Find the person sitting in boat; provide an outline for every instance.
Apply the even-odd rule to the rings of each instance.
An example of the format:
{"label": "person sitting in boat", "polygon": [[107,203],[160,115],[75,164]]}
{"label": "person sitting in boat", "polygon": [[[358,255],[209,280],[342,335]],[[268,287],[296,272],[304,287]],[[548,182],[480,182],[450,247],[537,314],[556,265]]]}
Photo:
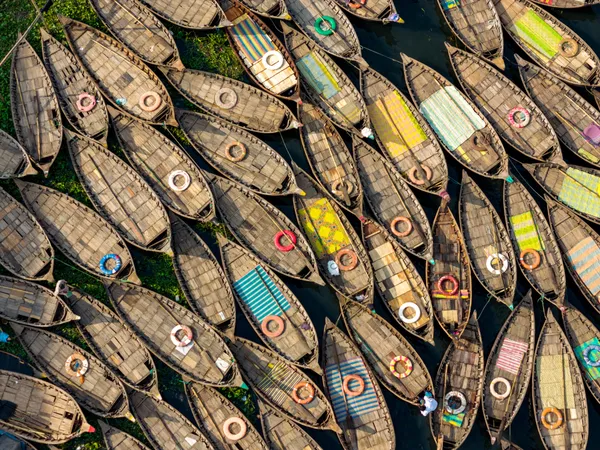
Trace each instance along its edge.
{"label": "person sitting in boat", "polygon": [[435,399],[430,391],[425,391],[422,397],[419,395],[419,408],[422,415],[426,417],[432,412],[436,410],[438,406],[438,402]]}
{"label": "person sitting in boat", "polygon": [[6,343],[10,341],[11,339],[9,335],[1,329],[0,330],[0,343]]}

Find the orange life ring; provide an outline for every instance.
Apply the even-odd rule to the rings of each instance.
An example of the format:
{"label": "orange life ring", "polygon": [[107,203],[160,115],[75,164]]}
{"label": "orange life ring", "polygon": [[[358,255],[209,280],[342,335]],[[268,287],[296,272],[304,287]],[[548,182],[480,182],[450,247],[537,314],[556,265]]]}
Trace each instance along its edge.
{"label": "orange life ring", "polygon": [[[343,382],[343,390],[348,396],[355,397],[360,395],[364,392],[365,388],[365,382],[359,375],[353,374],[352,375],[348,375],[344,377]],[[354,390],[350,390],[349,383],[352,381],[357,381],[359,384],[358,389]]]}
{"label": "orange life ring", "polygon": [[[297,242],[297,237],[292,231],[288,230],[281,230],[275,235],[274,240],[274,244],[278,250],[284,252],[288,252],[292,250],[295,246]],[[281,242],[281,239],[285,236],[290,240],[290,244],[284,246]]]}
{"label": "orange life ring", "polygon": [[409,170],[408,175],[409,180],[414,184],[418,186],[424,185],[426,181],[430,181],[433,175],[432,170],[427,166],[422,164],[420,165],[425,175],[426,180],[419,179],[417,176],[418,169],[414,166]]}
{"label": "orange life ring", "polygon": [[[541,256],[538,251],[534,249],[529,248],[524,250],[520,253],[519,261],[522,267],[531,271],[539,267],[541,263]],[[534,261],[529,265],[525,260],[526,255],[533,255]]]}
{"label": "orange life ring", "polygon": [[[247,431],[247,426],[246,422],[238,417],[230,417],[226,419],[222,426],[222,431],[226,438],[232,441],[237,441],[241,439],[246,435]],[[240,426],[240,430],[236,433],[232,433],[230,429],[233,424],[236,424]]]}
{"label": "orange life ring", "polygon": [[[266,336],[271,338],[278,337],[283,334],[285,328],[285,324],[283,320],[280,316],[274,315],[270,315],[265,317],[261,323],[261,330]],[[274,322],[277,324],[277,328],[273,331],[269,330],[268,326],[270,322]]]}
{"label": "orange life ring", "polygon": [[[225,154],[227,158],[228,159],[233,162],[239,162],[243,160],[246,156],[247,155],[247,151],[246,147],[243,143],[235,141],[227,145],[225,149]],[[232,152],[231,152],[234,147],[238,147],[242,150],[241,151],[240,155],[237,156],[233,156]]]}
{"label": "orange life ring", "polygon": [[353,9],[358,9],[362,7],[362,6],[366,4],[366,0],[360,0],[357,2],[352,1],[348,3],[348,6]]}
{"label": "orange life ring", "polygon": [[[138,104],[141,109],[146,112],[151,112],[156,111],[160,107],[162,103],[162,99],[156,92],[152,91],[147,91],[141,95]],[[148,105],[145,101],[150,98],[155,99],[152,103]]]}
{"label": "orange life ring", "polygon": [[[315,389],[308,381],[304,381],[296,384],[293,389],[292,393],[292,397],[295,402],[301,405],[309,404],[313,400],[315,393]],[[304,388],[308,389],[308,396],[303,398],[299,398],[298,391]]]}
{"label": "orange life ring", "polygon": [[[541,416],[542,425],[549,430],[553,430],[559,428],[563,423],[563,416],[561,412],[557,408],[551,407],[547,407],[542,411]],[[546,419],[549,414],[554,414],[557,416],[557,420],[551,423]]]}
{"label": "orange life ring", "polygon": [[[390,225],[390,229],[393,234],[399,237],[406,237],[411,233],[413,229],[413,225],[410,219],[406,217],[402,216],[396,216],[392,221]],[[407,228],[406,230],[401,232],[397,230],[397,224],[402,223],[406,224]]]}
{"label": "orange life ring", "polygon": [[[335,257],[335,261],[340,270],[344,271],[348,271],[352,270],[357,267],[358,263],[358,257],[356,253],[351,249],[343,249],[338,251]],[[348,255],[352,258],[349,264],[342,264],[341,260],[344,255]]]}
{"label": "orange life ring", "polygon": [[89,368],[89,361],[85,356],[80,353],[76,352],[69,356],[65,362],[65,370],[68,375],[75,377],[83,377]]}
{"label": "orange life ring", "polygon": [[[447,275],[443,276],[439,279],[437,284],[438,290],[452,296],[457,294],[459,289],[459,285],[458,281],[454,276],[450,275]],[[448,281],[452,283],[452,289],[448,291],[448,290],[444,289],[443,284],[447,281]]]}
{"label": "orange life ring", "polygon": [[[183,325],[177,325],[170,331],[170,338],[173,344],[178,347],[185,347],[189,345],[192,341],[193,337],[193,333],[190,327]],[[178,338],[177,333],[182,330],[185,334],[183,338],[181,339]]]}

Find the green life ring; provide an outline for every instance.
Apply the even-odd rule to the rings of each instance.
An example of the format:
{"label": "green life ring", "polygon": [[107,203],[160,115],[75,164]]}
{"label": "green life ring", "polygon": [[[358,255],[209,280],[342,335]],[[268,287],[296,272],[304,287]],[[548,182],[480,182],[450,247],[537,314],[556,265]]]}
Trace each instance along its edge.
{"label": "green life ring", "polygon": [[[317,33],[324,36],[328,36],[333,34],[337,27],[337,24],[334,18],[329,16],[321,16],[316,19],[314,26]],[[323,28],[322,26],[324,22],[328,22],[329,26],[328,28]]]}

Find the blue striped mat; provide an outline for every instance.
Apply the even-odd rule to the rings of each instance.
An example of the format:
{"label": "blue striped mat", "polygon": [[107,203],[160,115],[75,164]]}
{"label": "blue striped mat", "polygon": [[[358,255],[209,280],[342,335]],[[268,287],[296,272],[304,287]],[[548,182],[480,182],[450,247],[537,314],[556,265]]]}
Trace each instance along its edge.
{"label": "blue striped mat", "polygon": [[263,321],[266,316],[273,315],[281,316],[281,309],[286,311],[290,308],[290,304],[273,281],[260,265],[233,283],[233,287],[240,298],[249,308],[259,323]]}
{"label": "blue striped mat", "polygon": [[[360,416],[379,409],[380,405],[366,368],[360,358],[356,358],[348,361],[341,362],[339,368],[336,363],[326,366],[326,381],[337,422],[340,423],[346,420],[348,412],[351,418],[356,418]],[[344,402],[344,395],[342,387],[343,379],[345,376],[354,374],[359,375],[365,383],[365,390],[361,395],[353,397],[346,395],[346,399]],[[350,382],[350,389],[356,388],[357,382]],[[347,403],[348,411],[346,408]]]}

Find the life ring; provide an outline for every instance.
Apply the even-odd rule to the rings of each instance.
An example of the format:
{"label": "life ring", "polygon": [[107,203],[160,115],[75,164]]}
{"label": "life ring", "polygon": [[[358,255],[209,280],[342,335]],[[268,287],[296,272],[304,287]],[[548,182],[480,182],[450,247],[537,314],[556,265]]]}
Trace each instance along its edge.
{"label": "life ring", "polygon": [[[341,271],[350,271],[357,267],[358,263],[358,256],[353,250],[349,249],[343,249],[338,251],[335,257],[335,261]],[[343,256],[347,256],[346,255],[350,256],[351,259],[349,264],[343,264],[341,260]]]}
{"label": "life ring", "polygon": [[[407,324],[411,324],[416,322],[420,319],[421,315],[421,311],[419,307],[416,303],[412,302],[407,302],[402,304],[398,311],[398,315],[401,321]],[[414,312],[414,317],[410,318],[407,318],[404,313],[406,309],[411,308]]]}
{"label": "life ring", "polygon": [[568,58],[572,58],[578,55],[580,48],[579,44],[574,39],[570,38],[565,38],[560,42],[559,46],[559,50],[562,55]]}
{"label": "life ring", "polygon": [[[530,123],[531,119],[531,113],[526,109],[522,107],[515,107],[509,111],[507,117],[511,125],[516,128],[524,128]],[[519,117],[519,120],[516,118]]]}
{"label": "life ring", "polygon": [[[347,395],[351,397],[355,397],[360,395],[364,392],[365,388],[365,383],[363,379],[359,375],[355,374],[351,374],[344,377],[342,386],[344,391]],[[349,386],[351,381],[356,381],[359,385],[356,390],[351,390]]]}
{"label": "life ring", "polygon": [[[262,58],[262,62],[265,67],[270,70],[277,70],[282,67],[284,63],[284,58],[280,51],[272,50],[265,53]],[[269,59],[274,57],[276,62],[270,62]]]}
{"label": "life ring", "polygon": [[[107,254],[102,257],[99,264],[99,268],[103,275],[108,276],[116,275],[122,266],[122,261],[119,255],[112,253],[111,254]],[[107,269],[107,262],[110,260],[114,260],[115,266],[111,269]]]}
{"label": "life ring", "polygon": [[[285,329],[285,325],[284,321],[280,316],[274,315],[270,315],[265,317],[261,323],[261,329],[264,334],[268,337],[273,338],[278,337],[282,335]],[[273,331],[269,330],[268,326],[270,322],[274,322],[277,324],[277,328]]]}
{"label": "life ring", "polygon": [[362,7],[362,6],[366,4],[366,0],[359,0],[358,2],[354,2],[354,1],[348,3],[348,6],[353,9],[358,9]]}
{"label": "life ring", "polygon": [[[247,155],[247,148],[243,143],[235,141],[227,145],[225,149],[225,154],[228,159],[233,162],[239,162],[243,160]],[[241,151],[238,156],[233,156],[232,151],[234,147],[239,147]]]}
{"label": "life ring", "polygon": [[[413,369],[413,365],[411,361],[405,356],[397,356],[390,361],[389,369],[394,376],[400,379],[406,378],[412,373]],[[404,364],[404,372],[400,373],[396,370],[397,364],[401,362]]]}
{"label": "life ring", "polygon": [[85,356],[80,353],[75,352],[68,357],[65,363],[65,370],[68,375],[75,377],[81,377],[85,375],[89,368],[89,361]]}
{"label": "life ring", "polygon": [[[246,422],[238,417],[230,417],[226,419],[222,426],[222,431],[226,438],[232,441],[237,441],[241,439],[246,435],[247,431],[247,426]],[[231,433],[231,426],[234,424],[238,424],[241,430],[236,433]]]}
{"label": "life ring", "polygon": [[[315,30],[318,34],[325,36],[332,35],[337,28],[337,24],[334,18],[330,16],[321,16],[316,19],[314,24]],[[330,26],[327,28],[323,28],[322,26],[326,22]]]}
{"label": "life ring", "polygon": [[590,367],[600,367],[600,357],[596,360],[592,360],[590,357],[590,353],[595,350],[595,351],[600,353],[600,346],[598,345],[593,344],[589,346],[583,351],[583,355],[584,359],[586,365]]}
{"label": "life ring", "polygon": [[[510,382],[506,379],[502,377],[497,377],[491,381],[490,386],[490,391],[493,397],[499,400],[503,400],[507,398],[510,394],[511,390],[511,386]],[[504,384],[506,391],[502,394],[498,393],[495,386],[499,383]]]}
{"label": "life ring", "polygon": [[[238,98],[236,92],[229,88],[220,88],[215,95],[215,101],[216,105],[223,109],[230,109],[234,107],[237,103]],[[223,101],[223,95],[227,95],[230,97],[228,101]]]}
{"label": "life ring", "polygon": [[[92,95],[85,92],[81,93],[81,95],[80,93],[76,102],[77,109],[82,112],[88,112],[92,110],[95,106],[97,102],[95,96]],[[84,99],[89,101],[85,106],[83,103]]]}
{"label": "life ring", "polygon": [[[147,91],[140,96],[138,103],[141,109],[146,112],[152,112],[157,110],[161,106],[162,102],[162,98],[156,92],[152,91]],[[154,101],[148,105],[145,101],[151,97]]]}
{"label": "life ring", "polygon": [[432,170],[427,166],[422,164],[420,165],[425,175],[425,180],[417,178],[418,168],[414,166],[409,169],[408,173],[408,177],[410,181],[414,184],[418,186],[424,185],[426,181],[430,181],[433,175]]}
{"label": "life ring", "polygon": [[[437,286],[439,291],[443,292],[448,295],[452,296],[457,294],[459,289],[459,285],[458,281],[454,276],[450,275],[446,275],[441,277],[438,281]],[[450,282],[452,287],[449,291],[445,289],[444,288],[443,286],[446,281]]]}
{"label": "life ring", "polygon": [[[405,237],[409,235],[413,230],[413,225],[410,219],[406,217],[402,216],[396,216],[392,221],[390,225],[390,229],[393,234],[399,237]],[[397,229],[398,223],[402,223],[406,224],[407,229],[401,232]]]}
{"label": "life ring", "polygon": [[[520,253],[519,261],[522,267],[531,271],[539,267],[541,262],[541,257],[538,251],[534,249],[529,248],[524,250]],[[532,255],[534,259],[532,263],[528,264],[525,260],[525,256]]]}
{"label": "life ring", "polygon": [[349,196],[353,191],[354,193],[354,184],[351,182],[347,180],[337,180],[332,183],[331,188],[334,193],[337,192],[343,192],[338,188],[342,185],[344,185],[346,189],[346,192]]}
{"label": "life ring", "polygon": [[[292,391],[292,397],[295,402],[301,405],[309,404],[313,399],[315,394],[315,388],[308,381],[304,381],[296,384]],[[308,389],[308,396],[303,398],[299,398],[298,391],[304,388]]]}
{"label": "life ring", "polygon": [[[171,190],[176,191],[185,191],[189,187],[191,183],[191,179],[190,175],[186,172],[182,170],[175,170],[170,173],[168,179],[168,184]],[[175,181],[177,177],[183,177],[183,184],[179,185],[176,184]]]}
{"label": "life ring", "polygon": [[[288,252],[295,248],[297,241],[296,234],[289,230],[282,230],[277,233],[274,238],[274,244],[278,250],[284,252]],[[284,246],[281,242],[281,239],[285,236],[290,240],[290,244]]]}
{"label": "life ring", "polygon": [[[189,345],[192,341],[193,337],[193,333],[190,327],[183,325],[177,325],[170,331],[170,337],[173,344],[178,347],[185,347]],[[178,338],[177,333],[182,330],[186,335],[181,339]]]}
{"label": "life ring", "polygon": [[[547,407],[542,411],[541,416],[542,425],[549,430],[553,430],[558,428],[562,425],[563,421],[563,416],[561,412],[557,408],[551,407]],[[557,418],[555,422],[550,423],[547,416],[551,414],[555,414]]]}
{"label": "life ring", "polygon": [[[496,253],[489,255],[486,261],[486,266],[487,270],[493,274],[498,275],[505,273],[509,266],[509,262],[507,257],[502,253]],[[501,262],[501,267],[497,269],[492,265],[496,261]]]}
{"label": "life ring", "polygon": [[[456,415],[461,413],[465,411],[467,404],[466,398],[461,392],[457,391],[450,391],[444,398],[444,407],[448,413]],[[456,398],[460,400],[460,406],[456,408],[452,408],[449,402],[452,398]]]}

